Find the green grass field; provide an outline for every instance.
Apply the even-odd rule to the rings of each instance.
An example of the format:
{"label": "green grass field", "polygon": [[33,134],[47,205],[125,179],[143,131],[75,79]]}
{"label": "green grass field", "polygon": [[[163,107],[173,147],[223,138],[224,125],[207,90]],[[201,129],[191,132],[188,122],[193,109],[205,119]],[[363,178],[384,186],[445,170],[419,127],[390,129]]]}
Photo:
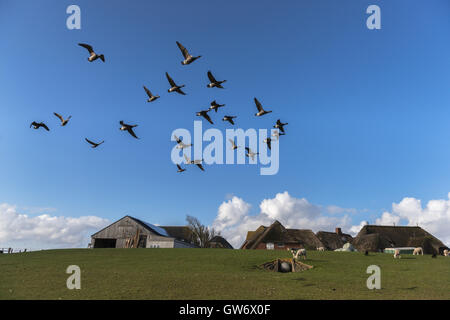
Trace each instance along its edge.
{"label": "green grass field", "polygon": [[[313,269],[297,273],[279,273],[262,270],[256,266],[273,259],[291,257],[288,251],[204,249],[73,249],[42,251],[8,255],[0,255],[0,299],[232,299],[422,299],[450,299],[450,258],[441,256],[433,260],[429,255],[421,256],[403,255],[401,259],[393,259],[392,255],[372,253],[368,256],[352,252],[321,252],[309,251],[306,263],[313,265]],[[81,269],[81,290],[68,290],[65,284],[69,275],[64,272],[69,265],[78,265]],[[378,265],[381,269],[381,290],[369,290],[366,286],[367,275],[366,268],[370,265]]]}

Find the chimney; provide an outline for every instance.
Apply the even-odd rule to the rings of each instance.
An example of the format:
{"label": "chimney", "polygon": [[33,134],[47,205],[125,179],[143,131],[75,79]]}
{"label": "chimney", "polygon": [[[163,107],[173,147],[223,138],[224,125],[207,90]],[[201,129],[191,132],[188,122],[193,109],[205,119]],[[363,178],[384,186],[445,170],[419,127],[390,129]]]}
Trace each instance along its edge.
{"label": "chimney", "polygon": [[336,234],[341,235],[342,235],[342,233],[341,228],[335,228],[335,230]]}

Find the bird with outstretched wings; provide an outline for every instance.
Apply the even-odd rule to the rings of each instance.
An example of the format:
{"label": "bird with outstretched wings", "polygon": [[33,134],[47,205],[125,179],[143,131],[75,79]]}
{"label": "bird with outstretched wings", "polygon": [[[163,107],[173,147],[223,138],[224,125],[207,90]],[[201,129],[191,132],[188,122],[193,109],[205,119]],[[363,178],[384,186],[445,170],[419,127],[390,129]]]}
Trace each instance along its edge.
{"label": "bird with outstretched wings", "polygon": [[92,145],[92,148],[96,148],[100,145],[104,143],[104,141],[99,142],[101,143],[96,143],[92,141],[87,138],[84,139],[88,142],[88,143]]}

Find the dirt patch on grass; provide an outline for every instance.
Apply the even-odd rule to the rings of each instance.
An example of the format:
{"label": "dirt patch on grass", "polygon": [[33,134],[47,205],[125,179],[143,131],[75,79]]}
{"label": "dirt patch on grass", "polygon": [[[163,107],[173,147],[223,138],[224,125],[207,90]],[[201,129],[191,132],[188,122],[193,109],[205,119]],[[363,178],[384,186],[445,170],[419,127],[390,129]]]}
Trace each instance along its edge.
{"label": "dirt patch on grass", "polygon": [[258,267],[260,268],[269,271],[286,273],[287,272],[301,272],[313,268],[313,266],[309,265],[306,264],[299,261],[295,261],[292,259],[278,259],[264,263]]}

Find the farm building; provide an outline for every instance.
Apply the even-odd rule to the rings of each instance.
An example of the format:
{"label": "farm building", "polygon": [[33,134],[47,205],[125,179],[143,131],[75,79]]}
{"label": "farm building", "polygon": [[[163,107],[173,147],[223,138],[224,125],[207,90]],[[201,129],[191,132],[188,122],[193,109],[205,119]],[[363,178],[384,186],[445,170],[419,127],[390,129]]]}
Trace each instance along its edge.
{"label": "farm building", "polygon": [[413,247],[422,247],[425,254],[432,254],[434,253],[441,254],[446,247],[442,242],[420,227],[408,226],[388,226],[366,225],[360,231],[352,243],[355,248],[359,251],[364,251],[383,252],[386,248]]}
{"label": "farm building", "polygon": [[212,248],[220,248],[233,249],[232,245],[224,238],[221,236],[215,236],[210,240],[209,247]]}
{"label": "farm building", "polygon": [[391,254],[395,254],[395,251],[398,250],[399,254],[413,254],[415,247],[407,247],[401,248],[403,247],[400,247],[396,248],[385,248],[383,252],[386,253]]}
{"label": "farm building", "polygon": [[276,221],[268,227],[264,226],[260,226],[257,230],[248,232],[245,242],[242,244],[241,249],[275,249],[298,248],[315,249],[322,246],[321,242],[311,230],[301,229],[286,229],[280,222]]}
{"label": "farm building", "polygon": [[162,227],[153,225],[130,216],[126,216],[99,231],[91,236],[91,247],[96,248],[184,248],[190,248],[197,247],[192,242],[192,234],[189,227],[183,226],[176,227],[172,226],[168,227]]}
{"label": "farm building", "polygon": [[352,236],[348,234],[342,233],[341,228],[337,228],[336,227],[335,232],[331,232],[321,231],[317,232],[316,235],[321,242],[322,242],[323,246],[326,250],[335,250],[343,247],[345,243],[350,243],[354,240]]}

